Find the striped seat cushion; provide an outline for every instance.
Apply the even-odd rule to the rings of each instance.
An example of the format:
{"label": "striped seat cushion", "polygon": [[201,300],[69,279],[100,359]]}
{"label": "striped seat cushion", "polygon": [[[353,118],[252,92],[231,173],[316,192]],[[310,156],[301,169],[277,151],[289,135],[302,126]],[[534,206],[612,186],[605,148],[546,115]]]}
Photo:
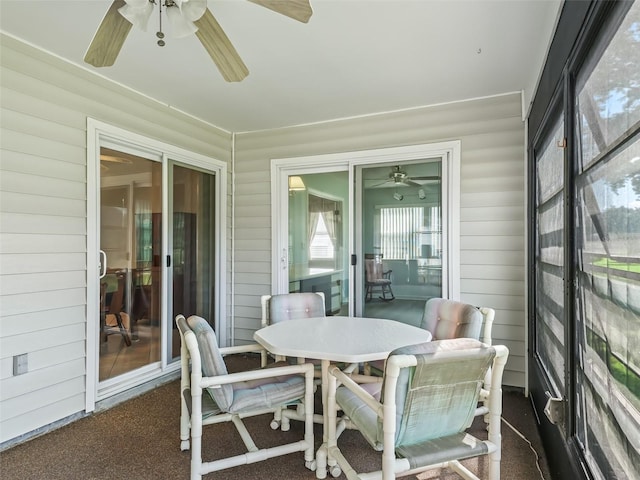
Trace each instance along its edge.
{"label": "striped seat cushion", "polygon": [[[201,359],[203,375],[208,377],[228,374],[224,360],[219,350],[215,334],[212,328],[204,318],[196,316],[190,316],[187,320],[188,327],[194,332],[197,341]],[[232,385],[223,385],[217,388],[207,388],[206,390],[210,395],[220,409],[227,413],[233,401],[234,394]]]}
{"label": "striped seat cushion", "polygon": [[[299,375],[286,375],[269,378],[233,383],[234,397],[233,402],[229,408],[229,412],[234,413],[240,413],[246,410],[252,410],[262,408],[268,408],[293,403],[304,397],[305,391],[305,381],[303,376]],[[289,365],[284,362],[278,362],[271,365],[267,368]]]}
{"label": "striped seat cushion", "polygon": [[[268,408],[295,402],[305,395],[305,384],[304,377],[300,375],[286,375],[275,377],[247,381],[207,388],[206,390],[219,409],[224,412],[237,413],[258,408]],[[192,316],[187,319],[188,326],[195,334],[198,344],[204,376],[210,376],[227,375],[228,373],[224,360],[219,351],[214,331],[208,323],[202,317]],[[284,366],[284,362],[269,365],[269,367]]]}

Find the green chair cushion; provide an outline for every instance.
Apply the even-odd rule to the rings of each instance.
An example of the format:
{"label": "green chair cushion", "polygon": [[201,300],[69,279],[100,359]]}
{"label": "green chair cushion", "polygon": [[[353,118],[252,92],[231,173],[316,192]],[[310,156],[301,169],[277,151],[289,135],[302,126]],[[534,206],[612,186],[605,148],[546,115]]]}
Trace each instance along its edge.
{"label": "green chair cushion", "polygon": [[[204,318],[196,316],[190,316],[187,320],[188,327],[194,332],[197,341],[201,359],[203,375],[208,377],[228,374],[226,366],[217,344],[215,333],[210,325]],[[233,400],[234,393],[232,385],[223,385],[216,388],[207,388],[206,390],[217,405],[223,412],[228,412]]]}

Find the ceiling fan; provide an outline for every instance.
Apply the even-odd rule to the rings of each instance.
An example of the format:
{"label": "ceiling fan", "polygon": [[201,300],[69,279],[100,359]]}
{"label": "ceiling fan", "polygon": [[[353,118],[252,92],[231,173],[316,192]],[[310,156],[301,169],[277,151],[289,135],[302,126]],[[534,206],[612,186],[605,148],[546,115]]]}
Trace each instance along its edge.
{"label": "ceiling fan", "polygon": [[[96,67],[101,67],[113,65],[133,25],[144,30],[155,6],[159,8],[160,30],[156,33],[158,46],[164,46],[164,34],[162,30],[162,16],[163,10],[175,36],[180,37],[195,33],[198,38],[217,66],[224,79],[229,82],[237,82],[243,80],[249,73],[248,69],[213,15],[207,7],[207,0],[114,0],[98,28],[84,58],[85,62]],[[247,0],[306,24],[313,13],[308,0]]]}
{"label": "ceiling fan", "polygon": [[405,186],[421,187],[426,183],[430,181],[440,181],[441,177],[439,175],[425,176],[409,176],[407,172],[402,170],[400,166],[394,166],[388,175],[388,179],[380,183],[370,186],[374,188],[400,187]]}

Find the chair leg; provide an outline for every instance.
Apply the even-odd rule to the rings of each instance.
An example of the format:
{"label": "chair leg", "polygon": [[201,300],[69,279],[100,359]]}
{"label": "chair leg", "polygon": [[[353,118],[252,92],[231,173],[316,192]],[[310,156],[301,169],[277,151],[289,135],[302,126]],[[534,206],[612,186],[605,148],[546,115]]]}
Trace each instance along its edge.
{"label": "chair leg", "polygon": [[395,295],[394,295],[390,284],[388,287],[388,291],[391,296],[391,297],[390,301],[391,300],[395,299]]}
{"label": "chair leg", "polygon": [[190,446],[190,418],[188,410],[185,401],[181,391],[181,404],[180,427],[180,437],[181,441],[180,445],[181,451],[189,450]]}
{"label": "chair leg", "polygon": [[121,334],[122,335],[126,345],[129,346],[132,344],[131,339],[125,327],[121,316],[120,313],[115,313],[116,320]]}
{"label": "chair leg", "polygon": [[[382,300],[388,302],[394,300],[395,298],[390,285],[382,285],[381,287],[382,297],[378,297]],[[390,295],[390,298],[387,298],[387,295]]]}
{"label": "chair leg", "polygon": [[371,285],[367,285],[366,287],[365,302],[372,300],[372,287]]}
{"label": "chair leg", "polygon": [[190,426],[191,424],[191,480],[202,480],[202,430],[203,429],[201,412],[202,410],[201,395],[192,397],[192,412]]}

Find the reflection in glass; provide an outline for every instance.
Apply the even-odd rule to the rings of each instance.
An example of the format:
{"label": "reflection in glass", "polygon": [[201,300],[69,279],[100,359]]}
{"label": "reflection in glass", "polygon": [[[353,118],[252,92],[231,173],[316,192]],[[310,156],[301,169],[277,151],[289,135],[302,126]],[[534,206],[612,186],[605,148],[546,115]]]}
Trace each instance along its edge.
{"label": "reflection in glass", "polygon": [[326,315],[347,314],[349,303],[348,280],[348,251],[345,247],[348,243],[348,230],[342,226],[348,225],[348,171],[289,176],[288,233],[289,292],[323,292],[325,297]]}
{"label": "reflection in glass", "polygon": [[577,80],[576,116],[581,129],[579,175],[576,180],[577,198],[576,210],[577,226],[577,294],[576,298],[577,336],[580,363],[577,372],[577,437],[585,453],[585,457],[596,478],[619,479],[640,478],[640,68],[640,2],[635,2],[601,57],[594,57]]}
{"label": "reflection in glass", "polygon": [[101,147],[100,234],[100,248],[106,256],[106,274],[100,281],[100,339],[99,380],[104,381],[160,360],[160,327],[161,311],[160,304],[161,267],[159,261],[161,253],[160,225],[158,220],[162,210],[161,191],[161,163]]}
{"label": "reflection in glass", "polygon": [[215,328],[214,290],[215,278],[215,175],[175,165],[173,169],[172,256],[172,301],[173,311],[171,317],[171,350],[169,358],[178,358],[180,354],[180,336],[174,319],[179,313],[186,316],[195,315],[203,317]]}
{"label": "reflection in glass", "polygon": [[580,168],[585,169],[621,136],[640,122],[640,48],[640,3],[635,1],[614,37],[589,75],[583,75],[584,80],[578,84],[577,111],[581,133],[580,144],[581,161]]}
{"label": "reflection in glass", "polygon": [[431,297],[442,297],[442,270],[443,260],[442,229],[441,162],[426,160],[420,163],[366,167],[361,168],[363,186],[362,203],[362,257],[376,260],[380,265],[378,269],[384,280],[390,280],[390,292],[372,284],[372,272],[365,271],[362,287],[364,316],[392,319],[415,325],[420,325],[425,302]]}
{"label": "reflection in glass", "polygon": [[579,203],[577,215],[580,220],[578,259],[579,264],[577,308],[582,363],[578,380],[582,422],[578,426],[579,438],[592,459],[593,467],[606,479],[640,478],[640,468],[638,460],[640,428],[640,308],[640,136],[608,162],[601,162],[580,179],[578,186]]}

